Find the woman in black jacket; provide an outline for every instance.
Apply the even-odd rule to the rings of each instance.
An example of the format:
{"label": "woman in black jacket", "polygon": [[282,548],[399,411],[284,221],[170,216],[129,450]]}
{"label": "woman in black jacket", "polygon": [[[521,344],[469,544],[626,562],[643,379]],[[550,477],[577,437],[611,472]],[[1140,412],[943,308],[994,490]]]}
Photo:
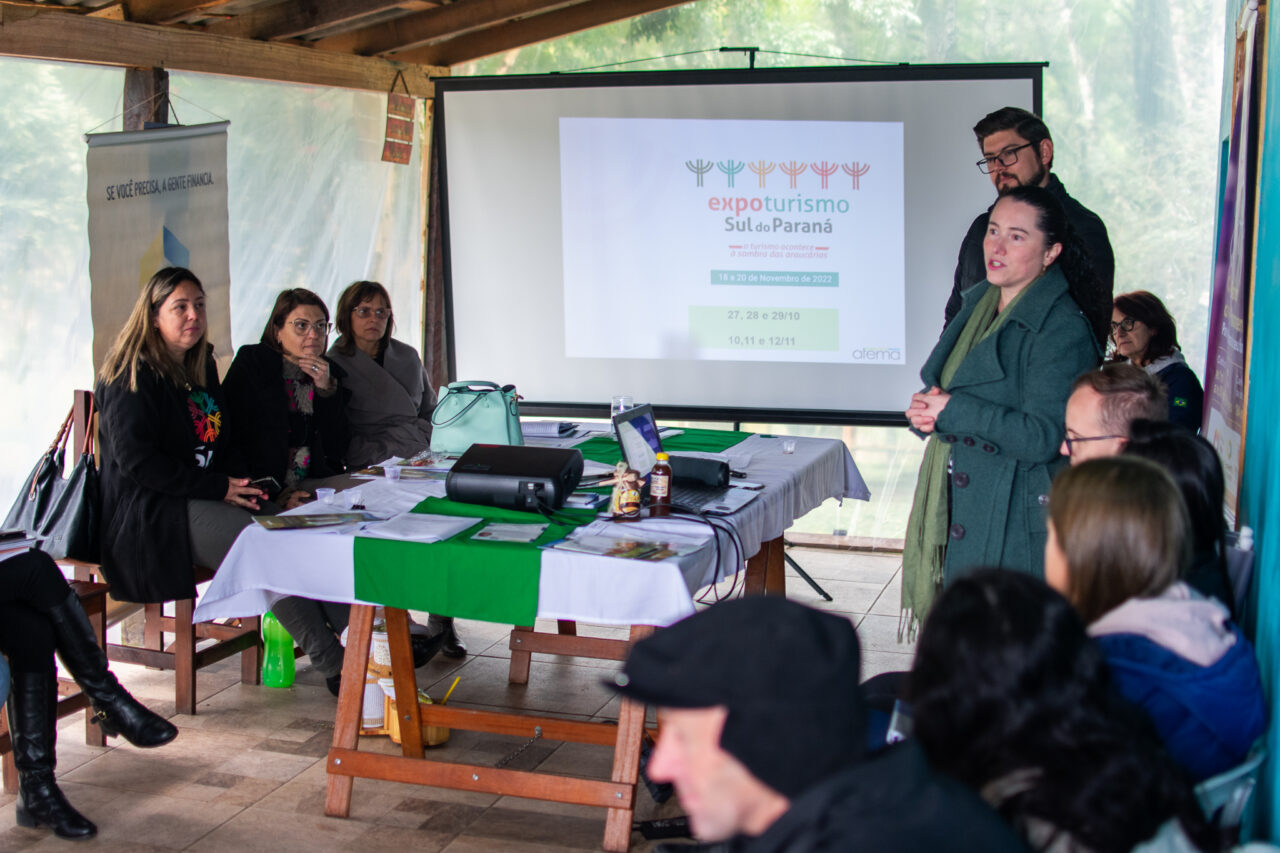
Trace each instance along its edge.
{"label": "woman in black jacket", "polygon": [[273,478],[267,489],[270,498],[288,510],[311,499],[310,490],[301,487],[304,481],[327,478],[344,472],[349,433],[345,408],[349,393],[339,386],[344,373],[324,356],[330,327],[328,310],[321,299],[309,290],[295,288],[280,292],[259,342],[241,347],[227,372],[225,384],[228,410],[235,424],[230,438],[254,478]]}
{"label": "woman in black jacket", "polygon": [[1147,291],[1136,291],[1115,297],[1111,333],[1114,345],[1113,361],[1127,361],[1158,378],[1168,391],[1169,421],[1195,432],[1200,431],[1203,409],[1203,388],[1195,373],[1187,363],[1179,347],[1175,320],[1159,298]]}
{"label": "woman in black jacket", "polygon": [[[227,372],[225,386],[229,416],[235,425],[230,439],[254,478],[272,478],[267,488],[272,500],[287,510],[311,500],[313,482],[344,473],[348,435],[345,411],[346,394],[339,385],[343,373],[324,357],[330,323],[328,310],[321,299],[309,290],[294,288],[279,293],[259,343],[241,347]],[[272,611],[311,660],[312,666],[323,675],[330,690],[336,695],[343,661],[343,648],[338,638],[347,625],[349,605],[290,596],[273,603]]]}
{"label": "woman in black jacket", "polygon": [[216,568],[265,495],[245,478],[226,474],[239,472],[237,461],[228,457],[223,402],[211,346],[207,343],[205,298],[202,285],[189,269],[170,267],[157,271],[140,294],[130,316],[103,362],[95,392],[100,417],[99,434],[102,499],[102,568],[116,599],[151,604],[196,596],[192,563]]}

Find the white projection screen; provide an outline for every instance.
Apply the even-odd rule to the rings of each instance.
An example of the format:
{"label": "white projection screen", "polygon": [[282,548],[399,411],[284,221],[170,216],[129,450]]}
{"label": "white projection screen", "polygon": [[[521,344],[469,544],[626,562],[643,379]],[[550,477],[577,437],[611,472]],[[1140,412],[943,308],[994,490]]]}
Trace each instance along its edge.
{"label": "white projection screen", "polygon": [[570,75],[438,79],[437,144],[441,146],[445,293],[451,378],[516,384],[527,412],[584,416],[602,413],[612,395],[653,403],[663,417],[813,423],[899,424],[924,360],[939,336],[961,240],[972,218],[991,204],[995,190],[975,165],[980,153],[971,128],[984,114],[1008,104],[1039,112],[1042,64]]}

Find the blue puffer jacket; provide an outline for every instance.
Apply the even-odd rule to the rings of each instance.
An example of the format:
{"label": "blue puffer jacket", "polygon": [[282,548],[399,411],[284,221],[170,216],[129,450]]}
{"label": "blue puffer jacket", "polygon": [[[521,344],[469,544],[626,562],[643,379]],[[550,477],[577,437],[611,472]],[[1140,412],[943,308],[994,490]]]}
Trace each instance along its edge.
{"label": "blue puffer jacket", "polygon": [[1229,622],[1226,626],[1234,635],[1235,641],[1222,656],[1209,666],[1200,666],[1142,635],[1121,633],[1096,637],[1112,672],[1113,680],[1123,696],[1147,710],[1172,757],[1186,768],[1197,783],[1241,763],[1253,742],[1267,729],[1267,715],[1254,650],[1237,627]]}

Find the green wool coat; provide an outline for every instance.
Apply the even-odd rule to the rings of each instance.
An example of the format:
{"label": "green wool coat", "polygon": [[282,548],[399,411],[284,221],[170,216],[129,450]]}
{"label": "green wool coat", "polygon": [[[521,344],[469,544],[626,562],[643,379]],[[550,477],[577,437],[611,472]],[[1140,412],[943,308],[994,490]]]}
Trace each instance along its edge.
{"label": "green wool coat", "polygon": [[[1065,405],[1075,378],[1099,364],[1100,356],[1088,322],[1069,294],[1066,279],[1054,265],[1019,299],[1000,328],[975,346],[958,368],[948,390],[952,397],[936,420],[937,439],[951,445],[951,514],[944,574],[945,583],[979,567],[997,567],[1019,570],[1042,577],[1049,487],[1053,476],[1067,461],[1058,453],[1064,436]],[[984,281],[964,292],[961,310],[943,333],[920,373],[926,388],[938,385],[942,367],[980,298],[991,285]]]}

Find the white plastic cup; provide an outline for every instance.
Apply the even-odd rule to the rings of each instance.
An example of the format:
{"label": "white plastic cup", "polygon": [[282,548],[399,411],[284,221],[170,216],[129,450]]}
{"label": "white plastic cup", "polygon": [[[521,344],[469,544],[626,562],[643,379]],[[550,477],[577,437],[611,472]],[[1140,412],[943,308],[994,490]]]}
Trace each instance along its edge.
{"label": "white plastic cup", "polygon": [[787,455],[794,454],[796,447],[796,441],[793,439],[782,439],[782,452]]}
{"label": "white plastic cup", "polygon": [[328,502],[336,493],[335,489],[331,488],[320,487],[315,489],[315,495],[318,502]]}
{"label": "white plastic cup", "polygon": [[394,465],[384,466],[384,474],[386,479],[394,481],[400,480],[401,476],[401,470],[400,466]]}

